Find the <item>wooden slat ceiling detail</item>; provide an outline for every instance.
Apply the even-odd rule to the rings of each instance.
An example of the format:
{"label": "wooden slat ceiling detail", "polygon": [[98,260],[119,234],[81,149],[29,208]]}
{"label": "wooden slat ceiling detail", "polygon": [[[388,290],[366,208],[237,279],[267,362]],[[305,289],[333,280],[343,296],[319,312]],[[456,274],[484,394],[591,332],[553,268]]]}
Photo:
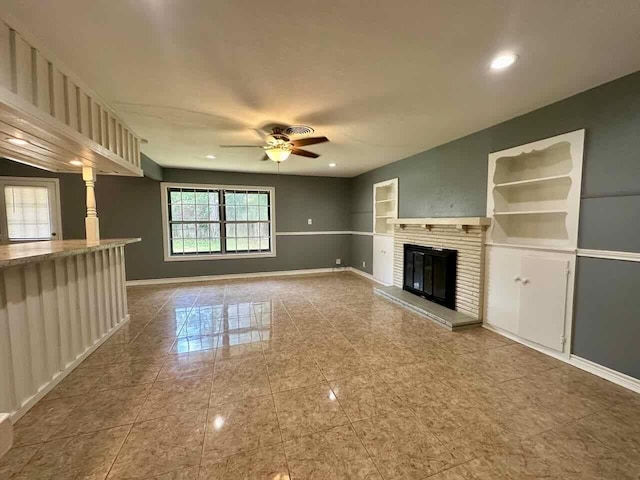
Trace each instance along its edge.
{"label": "wooden slat ceiling detail", "polygon": [[[80,172],[81,167],[69,164],[74,160],[96,168],[100,174],[142,176],[140,161],[140,137],[121,121],[111,109],[58,62],[46,57],[38,48],[0,18],[0,156],[55,172]],[[27,145],[15,145],[7,141],[11,138],[19,138],[29,141]]]}

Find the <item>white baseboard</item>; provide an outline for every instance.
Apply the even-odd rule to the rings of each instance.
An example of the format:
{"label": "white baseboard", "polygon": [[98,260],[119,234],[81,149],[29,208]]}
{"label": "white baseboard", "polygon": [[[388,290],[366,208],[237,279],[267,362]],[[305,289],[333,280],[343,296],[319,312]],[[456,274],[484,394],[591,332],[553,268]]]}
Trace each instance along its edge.
{"label": "white baseboard", "polygon": [[0,459],[10,449],[13,443],[13,428],[10,414],[6,413],[0,413]]}
{"label": "white baseboard", "polygon": [[201,276],[179,277],[160,278],[154,279],[130,280],[126,282],[126,286],[140,286],[170,284],[188,283],[250,278],[305,275],[328,273],[351,272],[375,282],[384,285],[369,274],[353,267],[334,267],[332,268],[304,269],[298,270],[263,272],[244,273],[238,274],[228,274]]}
{"label": "white baseboard", "polygon": [[604,379],[635,392],[640,393],[640,380],[608,368],[588,360],[572,354],[570,355],[556,352],[531,342],[527,341],[516,335],[483,322],[483,327],[495,333],[499,334],[542,353],[553,357],[575,367],[593,374]]}
{"label": "white baseboard", "polygon": [[65,369],[56,376],[44,386],[34,395],[24,402],[18,410],[10,413],[12,423],[14,424],[34,405],[54,388],[66,377],[85,359],[128,322],[130,318],[128,313],[125,318],[117,325],[78,356],[73,361],[66,365]]}
{"label": "white baseboard", "polygon": [[527,340],[517,335],[497,327],[491,325],[483,321],[482,327],[522,344],[539,352],[550,356],[565,362],[568,362],[569,358],[569,354],[555,351],[543,346]]}
{"label": "white baseboard", "polygon": [[348,267],[348,271],[352,272],[365,278],[381,285],[386,285],[375,278],[370,274],[366,272],[360,270],[354,267]]}
{"label": "white baseboard", "polygon": [[264,277],[290,276],[295,275],[304,275],[341,272],[348,271],[349,267],[335,267],[331,268],[305,269],[298,270],[259,272],[232,274],[227,274],[200,276],[159,278],[155,279],[131,280],[126,282],[126,286],[139,286],[184,283],[203,282],[221,280],[238,279]]}
{"label": "white baseboard", "polygon": [[568,363],[574,366],[626,388],[635,392],[640,393],[640,380],[622,373],[616,371],[591,361],[572,354]]}

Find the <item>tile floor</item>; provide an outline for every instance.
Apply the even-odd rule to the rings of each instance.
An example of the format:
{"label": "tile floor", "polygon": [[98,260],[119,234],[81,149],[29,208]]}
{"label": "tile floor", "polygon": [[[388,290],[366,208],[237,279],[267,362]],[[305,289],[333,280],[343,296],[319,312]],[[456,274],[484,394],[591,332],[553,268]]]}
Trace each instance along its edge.
{"label": "tile floor", "polygon": [[98,349],[15,425],[16,445],[0,462],[0,479],[152,479],[173,480],[400,479],[465,480],[498,479],[640,479],[640,396],[482,329],[452,333],[373,295],[371,283],[347,272],[327,275],[129,289],[130,322]]}

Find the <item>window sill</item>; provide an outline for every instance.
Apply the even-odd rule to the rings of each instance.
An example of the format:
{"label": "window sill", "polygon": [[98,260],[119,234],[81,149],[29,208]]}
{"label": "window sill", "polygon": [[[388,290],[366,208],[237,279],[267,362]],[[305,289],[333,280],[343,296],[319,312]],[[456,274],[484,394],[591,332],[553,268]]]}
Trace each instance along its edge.
{"label": "window sill", "polygon": [[196,255],[174,256],[165,256],[164,260],[165,262],[196,261],[224,260],[241,259],[247,259],[264,258],[277,257],[275,252],[264,253],[250,253],[230,254],[208,255]]}

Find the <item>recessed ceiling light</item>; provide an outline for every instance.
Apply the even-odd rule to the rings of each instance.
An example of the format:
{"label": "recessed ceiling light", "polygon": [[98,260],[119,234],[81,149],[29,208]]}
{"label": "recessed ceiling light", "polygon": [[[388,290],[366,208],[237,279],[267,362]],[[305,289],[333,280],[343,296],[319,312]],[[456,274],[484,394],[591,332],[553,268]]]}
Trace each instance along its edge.
{"label": "recessed ceiling light", "polygon": [[31,143],[26,140],[20,138],[16,138],[12,137],[7,139],[8,142],[14,145],[22,146],[27,145]]}
{"label": "recessed ceiling light", "polygon": [[214,155],[210,154],[205,156],[207,157],[206,158],[210,159],[214,159],[217,157]]}
{"label": "recessed ceiling light", "polygon": [[495,71],[503,70],[513,65],[517,61],[518,57],[515,53],[504,53],[497,56],[491,61],[490,68]]}
{"label": "recessed ceiling light", "polygon": [[338,165],[335,163],[331,163],[330,162],[329,167],[334,168]]}
{"label": "recessed ceiling light", "polygon": [[73,160],[69,162],[71,165],[78,166],[83,166],[83,163],[81,161],[77,160]]}

